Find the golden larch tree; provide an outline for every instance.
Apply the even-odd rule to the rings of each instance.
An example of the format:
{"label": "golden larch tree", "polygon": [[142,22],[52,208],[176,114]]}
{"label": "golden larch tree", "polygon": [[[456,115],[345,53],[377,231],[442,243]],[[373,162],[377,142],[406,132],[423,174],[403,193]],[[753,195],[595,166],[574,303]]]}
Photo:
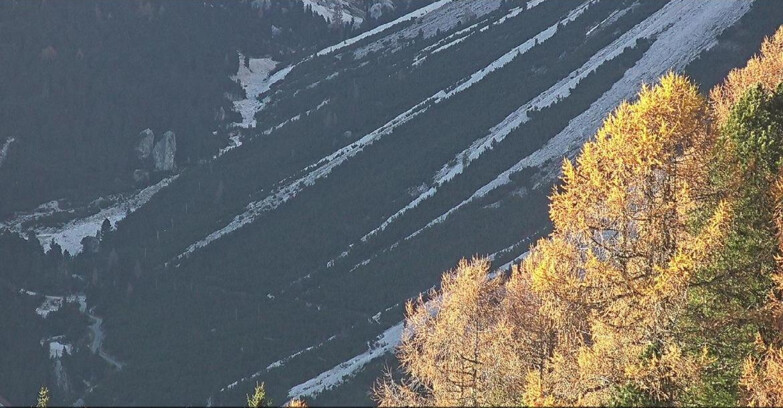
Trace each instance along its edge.
{"label": "golden larch tree", "polygon": [[476,258],[470,261],[461,260],[456,270],[443,274],[441,289],[430,291],[427,302],[421,297],[415,302],[407,303],[404,335],[397,354],[406,376],[401,383],[395,383],[389,374],[375,386],[375,396],[381,406],[415,405],[442,406],[517,405],[521,402],[521,393],[517,388],[523,384],[528,369],[520,349],[536,347],[537,342],[521,340],[504,313],[502,277],[490,277],[489,260]]}
{"label": "golden larch tree", "polygon": [[710,96],[712,106],[719,122],[725,122],[737,101],[742,98],[749,89],[757,84],[761,84],[767,90],[773,90],[783,79],[783,28],[781,26],[773,36],[765,39],[762,44],[760,54],[754,56],[744,68],[732,70],[723,83],[712,90]]}
{"label": "golden larch tree", "polygon": [[713,138],[709,125],[706,101],[691,82],[682,76],[667,73],[655,87],[644,86],[636,103],[623,103],[605,122],[593,141],[587,143],[574,164],[566,160],[563,167],[562,186],[553,194],[550,213],[554,226],[552,236],[539,242],[522,267],[531,274],[531,287],[543,301],[542,308],[558,325],[559,340],[545,376],[533,384],[557,403],[598,405],[610,403],[619,388],[632,387],[654,402],[676,403],[679,392],[698,376],[705,357],[685,355],[670,330],[686,300],[686,293],[693,270],[719,246],[728,220],[727,206],[722,204],[700,225],[693,225],[694,212],[702,206],[701,198],[708,190],[707,171]]}

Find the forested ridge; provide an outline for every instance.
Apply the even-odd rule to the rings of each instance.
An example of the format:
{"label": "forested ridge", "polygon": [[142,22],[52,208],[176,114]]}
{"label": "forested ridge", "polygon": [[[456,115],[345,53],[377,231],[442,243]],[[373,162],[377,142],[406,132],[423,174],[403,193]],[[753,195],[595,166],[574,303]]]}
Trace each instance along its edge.
{"label": "forested ridge", "polygon": [[526,259],[509,273],[492,273],[487,259],[462,260],[454,270],[445,273],[439,289],[407,304],[404,338],[397,352],[402,374],[391,372],[375,384],[376,401],[385,406],[416,405],[526,405],[530,406],[727,405],[780,406],[783,402],[783,263],[783,168],[783,29],[763,43],[761,53],[741,69],[735,70],[705,98],[689,78],[671,73],[641,90],[636,101],[619,105],[574,161],[564,160],[561,179],[549,199],[553,232],[533,245]]}

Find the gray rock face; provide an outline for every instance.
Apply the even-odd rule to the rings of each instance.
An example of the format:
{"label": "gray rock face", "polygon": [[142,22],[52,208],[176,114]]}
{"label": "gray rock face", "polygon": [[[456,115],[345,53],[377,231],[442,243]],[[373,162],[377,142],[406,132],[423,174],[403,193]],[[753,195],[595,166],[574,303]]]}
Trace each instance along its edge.
{"label": "gray rock face", "polygon": [[155,144],[152,150],[153,163],[155,171],[172,171],[176,169],[175,161],[176,147],[176,138],[174,132],[170,131],[166,131],[159,141]]}
{"label": "gray rock face", "polygon": [[150,155],[152,151],[154,143],[154,134],[149,128],[144,130],[139,134],[138,138],[138,142],[134,150],[135,150],[136,155],[139,160],[146,160]]}

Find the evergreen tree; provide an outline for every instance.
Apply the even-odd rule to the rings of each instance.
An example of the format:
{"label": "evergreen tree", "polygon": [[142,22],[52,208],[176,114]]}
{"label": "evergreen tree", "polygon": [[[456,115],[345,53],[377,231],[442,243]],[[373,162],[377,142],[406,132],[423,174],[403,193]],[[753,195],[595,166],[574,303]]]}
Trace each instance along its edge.
{"label": "evergreen tree", "polygon": [[105,240],[107,238],[109,234],[112,230],[112,226],[110,221],[109,221],[107,217],[102,223],[101,225],[100,232],[100,238],[101,240]]}
{"label": "evergreen tree", "polygon": [[739,380],[743,360],[754,351],[755,334],[763,327],[762,310],[766,295],[772,287],[771,277],[775,267],[775,258],[778,253],[773,220],[774,198],[771,193],[783,144],[783,100],[780,95],[772,95],[760,88],[754,86],[736,103],[725,123],[719,123],[719,133],[711,175],[714,194],[732,202],[731,224],[722,250],[715,253],[711,261],[701,265],[695,275],[684,318],[679,321],[678,333],[693,350],[699,347],[707,347],[714,359],[703,382],[692,388],[691,403],[710,405],[736,404],[740,399]]}

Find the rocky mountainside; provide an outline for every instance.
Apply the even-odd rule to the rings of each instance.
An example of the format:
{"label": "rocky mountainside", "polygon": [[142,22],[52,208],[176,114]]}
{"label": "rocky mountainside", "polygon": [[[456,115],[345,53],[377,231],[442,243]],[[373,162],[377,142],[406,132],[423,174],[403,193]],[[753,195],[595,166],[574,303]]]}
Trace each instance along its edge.
{"label": "rocky mountainside", "polygon": [[[316,404],[367,404],[371,382],[378,377],[400,338],[404,302],[438,284],[440,273],[473,254],[487,255],[499,271],[524,256],[530,244],[550,229],[546,204],[563,157],[573,156],[614,107],[669,70],[684,72],[708,87],[756,51],[762,39],[783,23],[783,13],[774,0],[668,1],[628,0],[493,0],[481,1],[437,0],[327,46],[285,61],[277,56],[241,54],[234,79],[246,94],[230,97],[234,115],[226,129],[230,143],[199,162],[175,168],[167,156],[174,144],[162,131],[135,133],[134,159],[154,160],[151,170],[176,171],[138,193],[115,197],[96,214],[58,224],[50,218],[59,211],[50,204],[5,221],[5,229],[78,251],[83,224],[92,233],[110,219],[96,251],[84,251],[66,264],[86,295],[87,310],[102,319],[103,350],[120,364],[91,361],[78,364],[101,367],[81,396],[88,405],[119,404],[240,405],[255,383],[263,381],[275,404],[298,396]],[[307,0],[314,12],[333,15],[335,10],[363,20],[379,2]]]}

